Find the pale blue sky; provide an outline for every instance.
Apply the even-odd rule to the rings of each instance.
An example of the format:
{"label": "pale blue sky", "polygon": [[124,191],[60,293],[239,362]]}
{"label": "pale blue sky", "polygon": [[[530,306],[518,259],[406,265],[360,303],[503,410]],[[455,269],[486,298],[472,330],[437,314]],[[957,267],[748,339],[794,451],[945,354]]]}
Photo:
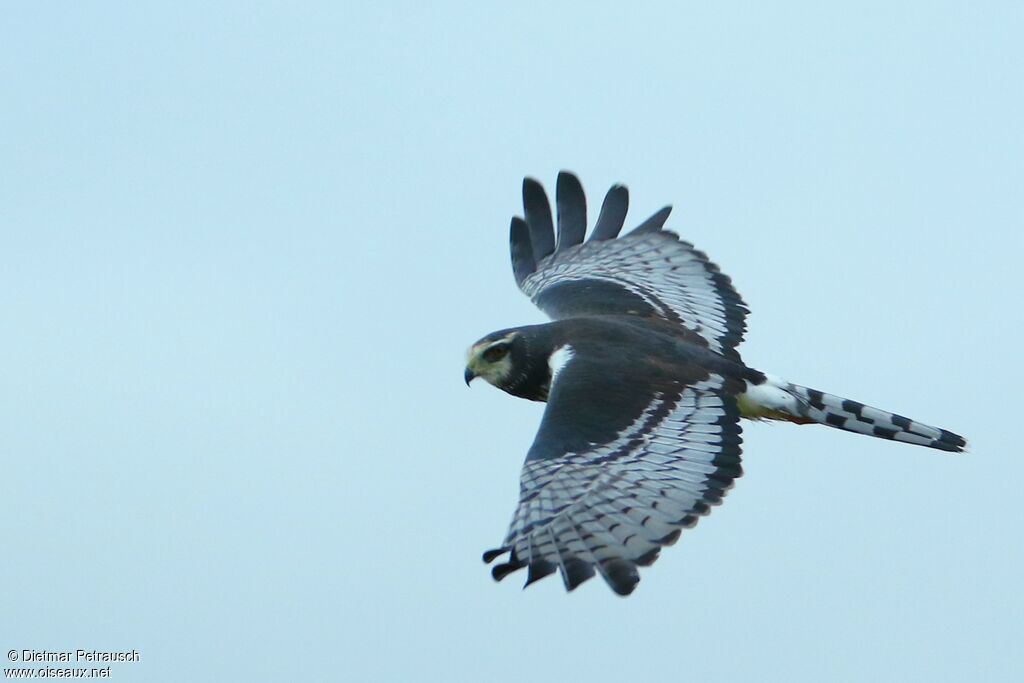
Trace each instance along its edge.
{"label": "pale blue sky", "polygon": [[[139,649],[143,662],[114,667],[117,680],[575,680],[998,681],[1024,679],[1018,649],[1024,621],[1019,404],[1024,135],[1024,10],[1019,3],[521,3],[487,10],[476,4],[175,3],[163,6],[24,3],[6,6],[0,29],[0,483],[0,649]],[[729,273],[753,310],[744,359],[763,370],[964,433],[972,453],[958,457],[817,427],[747,426],[745,474],[724,504],[664,554],[626,601],[595,580],[568,596],[554,578],[521,592],[519,575],[494,585],[478,554],[501,541],[516,500],[519,468],[543,408],[461,380],[464,349],[490,330],[544,320],[514,286],[505,242],[523,174],[551,183],[561,167],[577,171],[594,202],[616,180],[631,186],[634,221],[671,201],[670,227],[703,249]]]}

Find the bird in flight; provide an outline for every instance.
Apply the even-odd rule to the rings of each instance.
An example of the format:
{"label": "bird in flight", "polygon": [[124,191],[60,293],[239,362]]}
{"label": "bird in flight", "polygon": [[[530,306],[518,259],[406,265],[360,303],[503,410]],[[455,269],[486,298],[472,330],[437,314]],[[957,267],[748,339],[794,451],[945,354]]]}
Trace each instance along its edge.
{"label": "bird in flight", "polygon": [[730,281],[704,253],[663,228],[672,207],[662,209],[620,237],[629,204],[627,187],[615,184],[607,193],[588,240],[586,199],[581,184],[574,174],[561,172],[556,185],[557,234],[547,194],[540,183],[528,177],[523,182],[524,218],[512,218],[510,237],[512,267],[518,287],[554,322],[499,330],[480,339],[468,350],[465,383],[478,377],[514,396],[547,403],[542,420],[521,472],[519,502],[503,544],[483,554],[485,563],[507,556],[491,570],[495,581],[526,567],[526,586],[557,571],[570,591],[598,573],[619,595],[631,594],[639,580],[638,567],[652,565],[661,551],[716,506],[741,474],[741,418],[825,425],[853,432],[951,452],[963,452],[967,441],[957,434],[847,399],[795,384],[744,365],[736,349],[743,337],[748,309]]}

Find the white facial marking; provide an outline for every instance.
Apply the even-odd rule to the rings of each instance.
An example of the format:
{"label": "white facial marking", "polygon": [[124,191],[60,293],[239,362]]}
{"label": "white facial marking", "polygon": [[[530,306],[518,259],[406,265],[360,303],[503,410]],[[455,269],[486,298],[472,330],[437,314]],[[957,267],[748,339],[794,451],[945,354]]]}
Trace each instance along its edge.
{"label": "white facial marking", "polygon": [[498,385],[510,375],[512,369],[511,353],[507,353],[500,360],[493,362],[488,361],[482,356],[486,351],[495,346],[510,343],[518,333],[513,332],[500,339],[483,342],[475,345],[468,350],[467,367],[479,377],[493,385]]}

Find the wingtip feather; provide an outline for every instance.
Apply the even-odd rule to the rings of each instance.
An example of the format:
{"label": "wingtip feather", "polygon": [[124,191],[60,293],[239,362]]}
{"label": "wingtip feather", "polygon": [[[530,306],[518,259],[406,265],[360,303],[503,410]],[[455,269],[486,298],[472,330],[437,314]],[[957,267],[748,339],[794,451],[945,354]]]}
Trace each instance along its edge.
{"label": "wingtip feather", "polygon": [[521,285],[526,278],[536,270],[536,262],[533,251],[529,227],[525,220],[519,217],[512,217],[510,227],[510,252],[514,276],[517,283]]}
{"label": "wingtip feather", "polygon": [[556,251],[567,249],[582,243],[586,230],[586,200],[584,190],[577,176],[570,172],[562,170],[558,175],[556,188],[557,221],[558,233],[557,238]]}
{"label": "wingtip feather", "polygon": [[669,216],[672,210],[672,205],[667,205],[656,212],[631,231],[629,234],[643,234],[643,233],[660,231],[663,227]]}
{"label": "wingtip feather", "polygon": [[554,250],[554,228],[549,200],[541,183],[532,177],[526,176],[523,181],[523,202],[526,220],[529,230],[534,259],[538,261],[547,256]]}
{"label": "wingtip feather", "polygon": [[606,194],[597,221],[590,237],[590,241],[601,241],[616,238],[623,227],[628,210],[629,198],[628,188],[621,184],[614,184]]}

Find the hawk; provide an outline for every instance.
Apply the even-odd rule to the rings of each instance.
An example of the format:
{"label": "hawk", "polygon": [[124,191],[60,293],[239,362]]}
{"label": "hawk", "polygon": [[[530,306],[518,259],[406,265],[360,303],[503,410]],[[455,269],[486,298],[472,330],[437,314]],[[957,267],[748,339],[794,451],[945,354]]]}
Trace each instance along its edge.
{"label": "hawk", "polygon": [[495,581],[526,567],[526,586],[558,570],[569,592],[598,573],[617,594],[630,595],[639,581],[638,567],[646,566],[721,500],[741,474],[741,418],[825,425],[853,432],[951,452],[963,452],[967,441],[957,434],[850,400],[785,381],[745,365],[736,350],[743,337],[748,309],[732,283],[704,253],[663,228],[672,207],[665,207],[621,237],[629,199],[626,187],[616,184],[608,191],[588,240],[586,200],[581,184],[574,174],[561,172],[556,184],[557,234],[548,198],[540,182],[527,177],[523,184],[524,218],[512,218],[510,238],[512,267],[518,287],[554,322],[500,330],[484,337],[470,347],[464,376],[467,385],[477,376],[511,395],[546,403],[542,421],[522,468],[519,502],[503,544],[482,557],[487,564],[507,554],[491,571]]}

